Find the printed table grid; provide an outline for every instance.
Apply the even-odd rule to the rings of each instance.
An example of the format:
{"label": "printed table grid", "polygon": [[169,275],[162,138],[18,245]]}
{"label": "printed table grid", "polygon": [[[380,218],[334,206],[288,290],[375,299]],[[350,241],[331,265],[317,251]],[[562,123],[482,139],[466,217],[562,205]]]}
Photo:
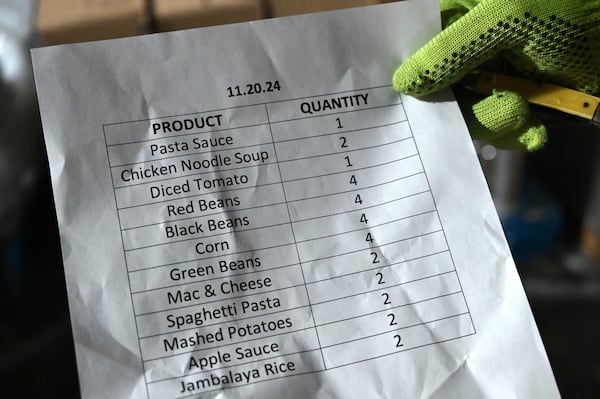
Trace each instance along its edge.
{"label": "printed table grid", "polygon": [[[393,103],[314,115],[279,118],[272,116],[280,110],[285,115],[286,105],[360,93],[366,105],[367,95],[387,97],[388,85],[308,97],[206,111],[196,114],[253,110],[250,122],[236,121],[239,126],[146,139],[130,138],[120,142],[118,134],[106,130],[146,121],[107,124],[103,126],[131,298],[148,397],[192,397],[220,389],[343,367],[397,353],[462,338],[476,333],[420,154],[403,106],[397,95]],[[264,182],[251,179],[232,188],[212,187],[200,192],[181,192],[170,198],[137,199],[137,190],[195,178],[199,188],[212,176],[250,172],[263,176]],[[222,142],[242,141],[230,147],[155,156],[156,142],[168,149],[188,140],[200,140],[219,136]],[[269,374],[215,388],[213,382],[254,365],[270,371],[268,361],[277,367],[293,357],[298,363],[287,361],[287,375]],[[255,345],[278,350],[235,360],[191,370],[195,355],[200,363],[217,354],[242,351]],[[283,221],[254,227],[248,216],[275,209],[286,209]],[[192,173],[170,175],[173,163],[184,160],[201,164],[224,162]],[[164,293],[175,302],[191,289],[195,296],[178,306],[138,309],[135,303],[160,303]],[[276,227],[289,229],[289,237],[279,237],[281,243],[261,243],[258,237]],[[151,141],[151,157],[131,160],[119,154],[120,147],[134,152]],[[278,326],[255,336],[239,327],[240,323],[261,322]],[[428,296],[414,301],[397,301],[412,287],[433,290]],[[365,125],[371,112],[388,117],[391,109],[399,109],[397,120],[385,120],[381,124]],[[224,211],[240,223],[250,225],[213,228]],[[242,167],[232,167],[224,158],[249,156],[251,149],[256,155]],[[243,141],[243,130],[268,132],[256,143]],[[179,337],[192,334],[212,342],[181,347],[179,343],[193,342]],[[246,246],[226,247],[227,238],[235,234],[249,242]],[[376,305],[374,299],[348,310],[356,297],[383,299],[383,305]],[[340,240],[336,252],[318,247],[325,240]],[[207,241],[203,255],[196,244],[196,255],[185,252],[197,240]],[[218,285],[242,291],[217,294],[205,288]],[[136,223],[145,210],[167,209],[168,216],[152,214]],[[151,174],[164,174],[165,178],[146,179],[146,170],[135,166],[152,164]],[[177,390],[187,384],[203,387],[197,392],[182,394]],[[209,243],[222,244],[223,254],[207,253]],[[443,326],[448,335],[431,336],[430,326]],[[401,222],[418,233],[397,236]],[[290,344],[291,337],[305,337],[304,347]],[[177,254],[163,262],[153,259],[165,252]],[[175,283],[174,272],[189,274],[182,282]],[[278,249],[285,250],[289,259],[279,263]],[[336,306],[343,306],[347,316],[336,318]],[[160,344],[162,337],[165,355],[152,354]],[[280,304],[273,310],[260,308],[270,301]],[[350,122],[360,119],[359,126],[343,127],[349,117]],[[341,203],[354,197],[355,204],[342,209]],[[163,366],[176,370],[157,378]],[[193,204],[203,204],[207,208],[198,214]],[[322,127],[324,117],[338,125]],[[368,244],[351,244],[364,235]],[[240,289],[260,280],[261,287]],[[267,197],[251,202],[264,189]],[[231,206],[214,206],[228,198]],[[347,148],[348,141],[362,143],[357,147]],[[141,179],[129,184],[125,176]],[[249,305],[260,309],[246,314]],[[312,192],[306,188],[312,184],[319,189]],[[230,338],[221,337],[225,326]],[[298,138],[295,128],[307,134]],[[388,138],[378,143],[377,134]],[[270,198],[280,189],[280,198]],[[306,153],[296,157],[299,147]],[[305,174],[312,168],[322,172]]]}

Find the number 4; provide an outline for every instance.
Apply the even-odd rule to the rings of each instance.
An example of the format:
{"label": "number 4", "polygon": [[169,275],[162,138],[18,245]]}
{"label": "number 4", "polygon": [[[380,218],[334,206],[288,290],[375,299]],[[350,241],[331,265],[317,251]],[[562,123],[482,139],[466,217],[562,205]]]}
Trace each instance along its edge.
{"label": "number 4", "polygon": [[365,213],[362,213],[359,221],[362,223],[368,224],[368,220]]}

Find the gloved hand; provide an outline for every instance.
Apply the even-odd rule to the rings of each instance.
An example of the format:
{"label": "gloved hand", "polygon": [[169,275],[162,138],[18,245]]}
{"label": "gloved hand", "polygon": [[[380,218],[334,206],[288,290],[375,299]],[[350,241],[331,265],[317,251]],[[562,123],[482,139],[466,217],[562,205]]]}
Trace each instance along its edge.
{"label": "gloved hand", "polygon": [[[495,71],[570,88],[590,94],[598,94],[600,90],[600,0],[441,0],[442,16],[447,27],[399,67],[394,74],[393,83],[395,89],[408,95],[421,96],[438,90],[456,82],[476,68]],[[546,131],[543,125],[530,115],[526,101],[515,92],[496,92],[472,107],[473,115],[466,117],[473,138],[483,140],[502,148],[534,150],[542,146],[546,140]]]}

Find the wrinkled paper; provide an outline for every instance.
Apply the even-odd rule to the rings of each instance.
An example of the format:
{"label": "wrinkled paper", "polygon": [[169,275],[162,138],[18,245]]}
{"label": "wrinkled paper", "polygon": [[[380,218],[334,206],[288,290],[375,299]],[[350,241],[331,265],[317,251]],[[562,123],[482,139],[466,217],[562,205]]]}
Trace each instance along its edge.
{"label": "wrinkled paper", "polygon": [[83,398],[478,398],[554,398],[560,396],[464,122],[449,91],[423,101],[399,95],[389,86],[394,68],[440,29],[438,0],[416,1],[122,39],[35,49],[32,53],[60,232],[81,389]]}

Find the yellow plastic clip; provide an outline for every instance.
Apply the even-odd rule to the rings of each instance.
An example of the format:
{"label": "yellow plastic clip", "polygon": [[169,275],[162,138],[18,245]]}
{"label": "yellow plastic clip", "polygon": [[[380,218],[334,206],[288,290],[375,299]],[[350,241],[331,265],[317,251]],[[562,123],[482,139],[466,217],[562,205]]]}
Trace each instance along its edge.
{"label": "yellow plastic clip", "polygon": [[471,89],[479,93],[486,94],[491,94],[493,90],[503,90],[514,91],[518,93],[530,103],[554,109],[592,121],[595,126],[600,127],[600,98],[574,90],[551,84],[543,83],[539,83],[529,80],[505,75],[486,72],[480,72],[475,76],[469,77],[466,81],[466,86]]}

